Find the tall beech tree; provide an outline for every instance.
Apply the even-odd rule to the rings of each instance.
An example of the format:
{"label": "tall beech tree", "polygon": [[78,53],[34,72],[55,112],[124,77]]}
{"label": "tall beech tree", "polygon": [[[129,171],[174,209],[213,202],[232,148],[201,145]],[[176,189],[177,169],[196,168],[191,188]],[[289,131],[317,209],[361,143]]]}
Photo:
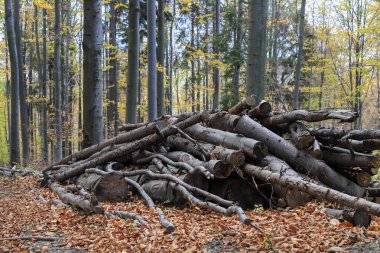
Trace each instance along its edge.
{"label": "tall beech tree", "polygon": [[19,73],[18,68],[19,68],[17,52],[16,43],[16,39],[12,6],[12,0],[5,0],[5,19],[7,35],[9,53],[11,69],[11,113],[10,136],[10,161],[12,164],[16,164],[20,163],[20,155],[19,132]]}
{"label": "tall beech tree", "polygon": [[13,4],[14,12],[14,27],[16,39],[15,41],[17,50],[18,64],[19,86],[19,90],[20,96],[19,100],[20,106],[21,126],[22,148],[22,155],[24,163],[28,161],[29,157],[29,124],[27,108],[26,97],[26,84],[24,76],[24,59],[22,51],[22,34],[20,24],[20,4],[19,0],[14,0],[14,6]]}
{"label": "tall beech tree", "polygon": [[246,82],[247,88],[247,95],[255,94],[261,98],[264,98],[265,92],[265,80],[266,50],[266,29],[268,6],[268,0],[250,0],[249,4],[248,47],[247,74],[246,73],[247,78]]}
{"label": "tall beech tree", "polygon": [[165,4],[165,0],[158,0],[157,30],[158,30],[157,37],[157,62],[159,66],[157,70],[157,116],[161,116],[165,114],[165,106],[164,87],[164,83],[165,73],[164,69],[165,63],[164,64],[165,56],[165,19],[164,14]]}
{"label": "tall beech tree", "polygon": [[139,77],[140,37],[140,0],[129,0],[129,9],[128,22],[129,26],[128,33],[128,62],[127,85],[127,95],[126,116],[126,123],[136,123],[137,119],[137,101],[138,95]]}
{"label": "tall beech tree", "polygon": [[147,15],[148,23],[147,21],[148,31],[148,119],[150,122],[155,120],[157,117],[157,72],[156,67],[157,63],[156,46],[156,6],[154,0],[147,0]]}
{"label": "tall beech tree", "polygon": [[[214,42],[213,46],[214,48],[215,60],[219,62],[219,57],[218,40],[218,36],[220,33],[220,0],[215,0],[215,19],[214,38]],[[213,105],[213,109],[217,111],[219,104],[219,84],[220,80],[219,67],[215,65],[214,70],[214,86]]]}
{"label": "tall beech tree", "polygon": [[55,128],[56,140],[55,147],[56,145],[55,154],[55,159],[59,161],[62,157],[62,117],[61,113],[62,107],[61,81],[61,58],[60,54],[61,46],[61,4],[60,0],[55,0],[55,21],[54,30],[55,34],[54,55],[54,95],[55,117]]}
{"label": "tall beech tree", "polygon": [[102,94],[103,90],[102,69],[102,40],[103,36],[102,23],[102,4],[101,0],[87,0],[83,2],[84,15],[83,24],[83,147],[85,147],[98,143],[103,140],[103,109]]}
{"label": "tall beech tree", "polygon": [[306,0],[302,0],[301,4],[300,19],[299,26],[299,30],[298,47],[297,60],[295,74],[295,85],[294,94],[293,109],[298,109],[299,107],[300,86],[301,73],[301,69],[303,60],[303,52],[304,40],[305,22],[305,18]]}

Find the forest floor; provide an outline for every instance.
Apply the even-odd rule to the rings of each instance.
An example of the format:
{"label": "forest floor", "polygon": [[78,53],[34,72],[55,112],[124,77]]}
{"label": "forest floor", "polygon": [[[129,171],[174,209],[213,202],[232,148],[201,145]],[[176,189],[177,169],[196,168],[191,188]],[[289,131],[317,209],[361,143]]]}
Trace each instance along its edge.
{"label": "forest floor", "polygon": [[35,199],[38,194],[47,199],[58,198],[48,189],[39,187],[36,177],[29,176],[24,178],[12,179],[5,177],[0,177],[0,238],[10,237],[33,236],[58,237],[57,241],[51,242],[19,240],[13,241],[0,241],[0,252],[145,252],[325,252],[329,250],[333,252],[347,251],[352,252],[380,252],[380,218],[374,217],[371,225],[368,229],[352,227],[350,223],[344,222],[328,217],[323,213],[323,209],[327,204],[319,202],[312,202],[302,207],[294,209],[281,211],[271,210],[257,210],[247,211],[247,215],[252,219],[253,223],[266,232],[262,234],[252,227],[243,225],[236,217],[225,217],[219,214],[199,209],[195,207],[182,209],[160,205],[170,221],[176,226],[176,230],[171,234],[165,234],[159,224],[156,215],[148,209],[141,199],[134,197],[130,202],[114,204],[108,203],[101,203],[106,211],[121,210],[139,213],[150,223],[149,227],[138,226],[134,221],[108,217],[101,215],[84,216],[69,208],[49,205]]}

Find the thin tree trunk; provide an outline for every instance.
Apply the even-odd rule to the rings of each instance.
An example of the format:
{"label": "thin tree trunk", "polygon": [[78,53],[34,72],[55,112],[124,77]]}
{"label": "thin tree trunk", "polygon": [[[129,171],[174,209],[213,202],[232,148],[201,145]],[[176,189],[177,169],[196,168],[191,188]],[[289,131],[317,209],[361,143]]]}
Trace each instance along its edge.
{"label": "thin tree trunk", "polygon": [[118,71],[118,62],[116,57],[117,49],[116,33],[117,25],[117,16],[116,18],[117,13],[115,9],[115,1],[110,1],[110,12],[111,16],[110,21],[110,33],[109,37],[110,43],[112,47],[110,51],[110,64],[111,68],[109,71],[109,85],[108,89],[109,97],[107,112],[108,124],[108,131],[112,133],[110,137],[116,136],[118,131]]}
{"label": "thin tree trunk", "polygon": [[299,107],[300,84],[301,74],[301,70],[303,59],[303,48],[304,40],[305,20],[305,14],[306,0],[302,0],[301,6],[300,19],[299,31],[298,46],[298,51],[296,67],[295,74],[295,87],[294,94],[293,109],[298,109]]}
{"label": "thin tree trunk", "polygon": [[17,50],[18,63],[19,85],[19,93],[20,93],[19,97],[20,105],[21,127],[22,147],[22,151],[23,163],[27,162],[29,158],[29,127],[27,107],[26,100],[26,84],[24,76],[24,69],[23,71],[24,66],[23,55],[21,45],[22,40],[22,36],[20,24],[20,5],[19,0],[14,0],[14,28],[16,39],[15,41]]}
{"label": "thin tree trunk", "polygon": [[164,69],[165,63],[164,64],[165,56],[165,19],[164,14],[165,4],[165,0],[158,0],[157,25],[158,23],[157,46],[157,61],[160,68],[161,69],[157,69],[157,116],[159,117],[165,114],[165,107],[164,86],[164,73],[165,73]]}
{"label": "thin tree trunk", "polygon": [[235,70],[233,82],[233,90],[232,88],[233,97],[232,104],[233,104],[237,103],[240,99],[239,89],[240,81],[240,71],[241,65],[240,60],[241,56],[242,34],[242,30],[243,6],[243,2],[242,0],[238,0],[238,13],[236,23],[236,36],[234,39],[234,46],[237,60],[236,61],[235,66]]}
{"label": "thin tree trunk", "polygon": [[43,100],[42,111],[42,127],[43,149],[43,159],[47,162],[49,157],[48,155],[49,151],[48,142],[48,117],[47,113],[48,113],[47,105],[48,101],[47,94],[47,70],[48,72],[47,65],[47,13],[46,9],[43,9],[43,36],[42,57],[43,57],[42,62],[42,96]]}
{"label": "thin tree trunk", "polygon": [[265,93],[265,81],[266,49],[266,27],[268,7],[268,0],[250,0],[249,5],[249,23],[248,46],[247,76],[247,82],[246,80],[247,90],[247,95],[255,94],[263,100]]}
{"label": "thin tree trunk", "polygon": [[173,0],[172,7],[172,16],[173,14],[172,20],[170,26],[170,44],[169,48],[170,56],[169,62],[170,61],[169,83],[169,95],[168,93],[169,101],[169,112],[168,112],[171,116],[173,113],[173,56],[174,52],[173,43],[173,34],[174,22],[176,14],[176,0]]}
{"label": "thin tree trunk", "polygon": [[64,118],[64,122],[66,126],[65,129],[65,156],[69,155],[70,151],[69,137],[69,133],[71,129],[71,126],[69,118],[70,104],[69,105],[70,85],[71,87],[70,80],[70,72],[71,68],[69,50],[70,49],[71,37],[70,31],[71,27],[71,15],[70,17],[71,9],[71,3],[70,1],[66,1],[66,38],[65,59],[64,88],[64,111],[65,113]]}
{"label": "thin tree trunk", "polygon": [[156,47],[156,8],[154,0],[147,0],[147,12],[148,20],[147,24],[148,28],[148,118],[149,122],[154,121],[157,117],[157,88],[156,84],[157,80],[157,73],[156,66],[157,62]]}
{"label": "thin tree trunk", "polygon": [[61,86],[61,58],[60,54],[61,38],[61,4],[60,0],[55,0],[55,36],[54,59],[54,79],[55,87],[54,85],[55,117],[55,126],[56,142],[55,147],[56,145],[55,159],[59,161],[62,157],[62,121],[61,110],[62,104],[61,106],[62,101]]}
{"label": "thin tree trunk", "polygon": [[20,157],[19,134],[19,72],[18,68],[19,68],[16,43],[16,39],[12,6],[12,0],[4,0],[5,8],[5,19],[9,52],[11,67],[11,109],[10,148],[10,162],[13,164],[20,164]]}
{"label": "thin tree trunk", "polygon": [[[214,47],[215,61],[218,62],[219,60],[218,35],[219,37],[220,31],[220,0],[215,0],[215,21],[214,42]],[[219,84],[220,80],[219,71],[219,67],[217,66],[215,67],[214,68],[214,85],[213,106],[213,110],[217,110],[219,106]]]}
{"label": "thin tree trunk", "polygon": [[103,91],[102,74],[102,40],[103,36],[102,25],[102,5],[101,0],[87,0],[83,2],[84,13],[83,32],[83,81],[84,79],[83,88],[83,146],[86,147],[101,142],[103,139],[103,119],[102,96]]}
{"label": "thin tree trunk", "polygon": [[128,18],[129,22],[128,45],[128,64],[127,97],[126,119],[126,123],[137,123],[137,97],[139,82],[139,57],[140,45],[139,40],[140,36],[139,32],[140,8],[140,0],[129,0],[129,14]]}

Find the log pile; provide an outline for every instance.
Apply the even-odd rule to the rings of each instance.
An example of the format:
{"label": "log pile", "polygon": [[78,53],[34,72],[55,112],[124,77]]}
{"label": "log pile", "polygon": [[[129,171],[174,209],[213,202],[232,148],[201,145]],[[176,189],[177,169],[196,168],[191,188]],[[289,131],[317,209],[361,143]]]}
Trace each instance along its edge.
{"label": "log pile", "polygon": [[[348,110],[316,111],[298,110],[280,113],[272,112],[270,103],[251,95],[227,111],[188,113],[178,116],[166,116],[147,124],[130,124],[119,128],[119,135],[96,145],[84,149],[50,165],[43,170],[44,177],[52,191],[56,192],[63,202],[86,213],[104,213],[98,202],[105,201],[130,201],[130,194],[138,194],[156,214],[162,225],[169,234],[176,228],[165,216],[161,209],[156,206],[155,202],[183,206],[193,205],[226,215],[237,215],[244,224],[255,226],[244,213],[243,209],[261,206],[265,208],[289,207],[294,208],[315,198],[337,204],[345,212],[336,212],[347,221],[349,214],[355,214],[355,225],[369,226],[369,215],[380,215],[380,205],[365,198],[372,194],[374,198],[380,191],[370,187],[371,178],[379,165],[379,158],[371,152],[380,148],[380,130],[352,130],[316,128],[308,128],[307,122],[317,122],[325,120],[337,120],[342,123],[350,123],[356,120],[357,114]],[[112,214],[104,214],[143,220],[138,214],[127,214],[120,211]]]}

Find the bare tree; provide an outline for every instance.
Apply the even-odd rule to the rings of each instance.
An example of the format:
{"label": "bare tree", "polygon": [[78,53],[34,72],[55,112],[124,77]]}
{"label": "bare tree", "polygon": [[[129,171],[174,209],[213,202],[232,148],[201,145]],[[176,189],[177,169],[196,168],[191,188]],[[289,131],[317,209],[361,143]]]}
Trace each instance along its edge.
{"label": "bare tree", "polygon": [[301,6],[300,17],[299,31],[298,46],[298,50],[296,67],[295,74],[295,88],[294,92],[293,109],[298,109],[299,107],[299,95],[301,72],[302,63],[303,59],[303,48],[304,40],[305,20],[305,14],[306,0],[302,0]]}
{"label": "bare tree", "polygon": [[261,98],[263,98],[265,94],[265,76],[266,54],[266,27],[268,7],[268,0],[250,0],[249,5],[249,23],[248,46],[247,76],[247,83],[246,81],[248,95],[255,94]]}
{"label": "bare tree", "polygon": [[16,37],[15,33],[13,13],[12,8],[12,0],[5,0],[5,19],[9,52],[11,67],[11,113],[10,136],[10,161],[12,164],[16,164],[20,163],[20,157],[19,134],[19,75],[18,66],[19,68],[18,60],[16,44]]}
{"label": "bare tree", "polygon": [[137,119],[137,99],[138,95],[139,75],[139,64],[140,36],[139,32],[140,28],[139,22],[140,18],[140,0],[129,0],[129,13],[128,20],[129,18],[128,49],[128,62],[127,89],[126,122],[129,123],[136,123]]}
{"label": "bare tree", "polygon": [[157,89],[156,85],[157,79],[157,73],[156,66],[157,62],[156,51],[156,8],[154,0],[147,0],[148,34],[148,119],[150,122],[155,120],[157,117]]}
{"label": "bare tree", "polygon": [[102,40],[103,36],[102,23],[102,4],[101,0],[87,0],[83,2],[84,13],[83,32],[83,132],[84,136],[83,145],[85,147],[101,142],[103,139],[103,119],[102,96],[103,89],[102,74]]}

